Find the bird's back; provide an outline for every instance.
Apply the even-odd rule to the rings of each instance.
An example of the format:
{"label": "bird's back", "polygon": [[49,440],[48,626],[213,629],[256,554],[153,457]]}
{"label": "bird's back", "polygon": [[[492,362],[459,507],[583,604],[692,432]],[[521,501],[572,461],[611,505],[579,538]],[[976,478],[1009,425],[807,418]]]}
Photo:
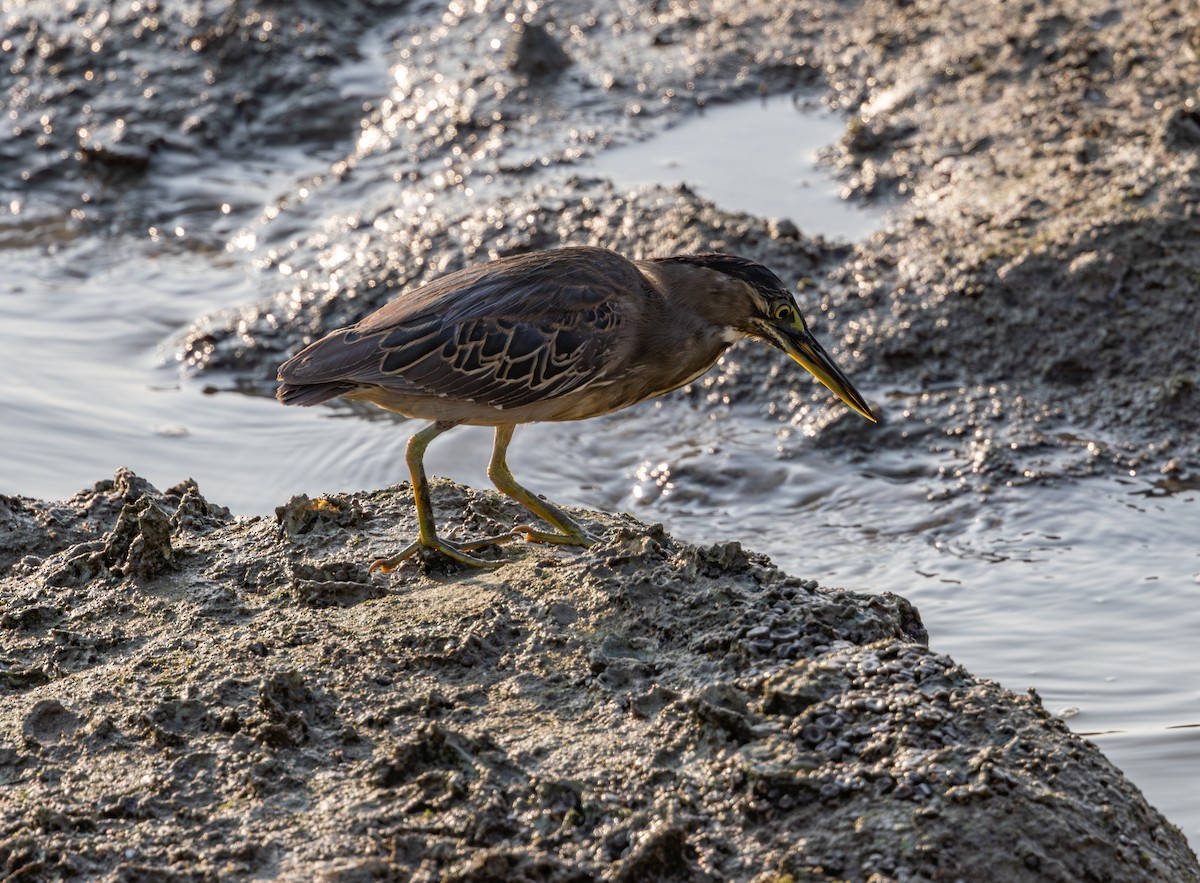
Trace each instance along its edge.
{"label": "bird's back", "polygon": [[[601,248],[568,248],[513,256],[455,272],[402,295],[357,323],[311,344],[280,366],[278,398],[286,404],[312,405],[340,395],[367,399],[401,413],[467,422],[496,422],[498,412],[509,412],[500,422],[516,421],[522,408],[553,413],[553,402],[601,380],[606,370],[619,363],[629,339],[628,320],[640,313],[643,301],[658,296],[636,265],[616,253]],[[562,419],[554,416],[536,416],[531,419]]]}

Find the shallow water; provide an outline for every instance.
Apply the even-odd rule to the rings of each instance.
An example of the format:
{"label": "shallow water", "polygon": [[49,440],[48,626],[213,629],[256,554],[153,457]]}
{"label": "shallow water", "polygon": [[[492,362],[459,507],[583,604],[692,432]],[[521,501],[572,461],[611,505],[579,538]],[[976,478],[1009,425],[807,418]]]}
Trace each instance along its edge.
{"label": "shallow water", "polygon": [[[1077,731],[1090,734],[1192,841],[1200,844],[1200,809],[1193,797],[1200,758],[1200,660],[1192,651],[1200,625],[1199,491],[1159,497],[1142,477],[1018,487],[931,503],[938,463],[928,453],[885,451],[855,463],[803,442],[787,429],[735,410],[695,408],[678,397],[584,423],[524,427],[511,453],[513,471],[530,487],[564,503],[627,511],[695,542],[741,539],[792,572],[833,585],[903,594],[919,606],[936,649],[1017,691],[1030,686]],[[0,247],[7,272],[0,291],[0,412],[0,492],[60,499],[125,465],[163,488],[193,476],[209,498],[243,514],[268,513],[290,496],[385,486],[404,480],[403,445],[412,425],[388,418],[365,421],[346,409],[284,410],[271,399],[204,392],[207,380],[183,381],[170,358],[174,338],[200,313],[260,297],[251,236],[238,235],[260,211],[324,168],[329,159],[296,152],[184,174],[156,210],[164,218],[154,233],[112,234],[29,204],[0,218]],[[836,215],[821,202],[805,217],[808,194],[837,191],[832,181],[785,188],[769,177],[751,185],[740,168],[809,167],[812,145],[801,146],[796,132],[811,124],[825,141],[838,135],[826,114],[800,118],[788,99],[712,110],[654,141],[618,149],[594,165],[627,187],[640,182],[631,169],[652,165],[652,180],[669,180],[653,156],[678,159],[681,178],[727,205],[791,219],[808,233],[864,235],[880,217],[854,209],[836,216],[857,227],[813,226]],[[431,471],[483,487],[490,432],[466,427],[437,440],[427,460]],[[763,157],[693,165],[692,147],[717,143],[752,122]],[[292,212],[293,225],[337,209],[337,193],[325,192],[320,205]],[[866,389],[870,399],[885,402],[888,389]]]}
{"label": "shallow water", "polygon": [[780,95],[762,99],[712,107],[647,141],[602,152],[584,164],[584,168],[611,179],[621,189],[643,185],[683,183],[727,210],[741,210],[767,218],[790,219],[804,234],[854,240],[864,236],[881,223],[880,212],[840,198],[841,186],[818,165],[817,152],[841,138],[846,124],[838,114],[819,105],[803,103],[800,96]]}

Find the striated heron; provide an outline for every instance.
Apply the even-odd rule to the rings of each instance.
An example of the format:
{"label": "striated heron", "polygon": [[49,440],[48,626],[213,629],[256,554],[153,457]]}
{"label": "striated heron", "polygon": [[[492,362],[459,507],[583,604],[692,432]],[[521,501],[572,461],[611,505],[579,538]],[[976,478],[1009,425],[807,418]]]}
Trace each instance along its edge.
{"label": "striated heron", "polygon": [[[406,450],[419,526],[418,538],[398,554],[371,566],[388,570],[424,547],[468,565],[498,566],[468,553],[522,535],[528,540],[588,547],[597,541],[563,511],[515,482],[505,458],[517,424],[582,419],[616,411],[683,386],[709,370],[733,342],[748,336],[783,350],[860,415],[875,421],[869,405],[810,333],[793,297],[776,274],[750,259],[724,254],[697,254],[632,261],[603,248],[581,247],[527,253],[456,271],[400,297],[353,325],[335,331],[303,349],[279,367],[277,397],[287,405],[314,405],[339,396],[368,402],[403,415],[433,421],[411,437]],[[494,426],[496,438],[487,473],[498,489],[558,530],[557,534],[522,525],[505,534],[465,544],[452,543],[437,536],[423,460],[426,448],[439,434],[461,424]]]}

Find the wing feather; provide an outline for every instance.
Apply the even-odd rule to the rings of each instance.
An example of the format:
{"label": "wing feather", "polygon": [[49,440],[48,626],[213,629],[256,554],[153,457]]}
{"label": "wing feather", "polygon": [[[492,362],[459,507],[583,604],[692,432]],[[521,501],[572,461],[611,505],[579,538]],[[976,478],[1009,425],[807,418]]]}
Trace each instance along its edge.
{"label": "wing feather", "polygon": [[280,377],[293,401],[301,398],[298,388],[353,389],[376,386],[407,396],[450,398],[502,409],[542,402],[600,383],[618,358],[624,329],[637,298],[654,296],[648,281],[630,261],[605,249],[573,248],[515,256],[453,273],[400,297],[353,326],[335,332],[309,346],[280,367]]}

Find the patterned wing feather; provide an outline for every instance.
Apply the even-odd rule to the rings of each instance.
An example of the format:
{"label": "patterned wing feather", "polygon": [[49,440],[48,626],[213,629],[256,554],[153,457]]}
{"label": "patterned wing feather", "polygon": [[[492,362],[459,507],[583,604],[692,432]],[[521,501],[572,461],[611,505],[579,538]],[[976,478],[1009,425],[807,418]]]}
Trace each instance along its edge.
{"label": "patterned wing feather", "polygon": [[544,401],[579,390],[601,379],[621,348],[624,304],[636,307],[636,299],[651,296],[648,284],[636,267],[611,251],[587,248],[522,255],[454,273],[395,300],[356,325],[331,334],[290,359],[279,371],[285,385],[379,386],[404,394],[442,397],[500,408],[513,408]]}

